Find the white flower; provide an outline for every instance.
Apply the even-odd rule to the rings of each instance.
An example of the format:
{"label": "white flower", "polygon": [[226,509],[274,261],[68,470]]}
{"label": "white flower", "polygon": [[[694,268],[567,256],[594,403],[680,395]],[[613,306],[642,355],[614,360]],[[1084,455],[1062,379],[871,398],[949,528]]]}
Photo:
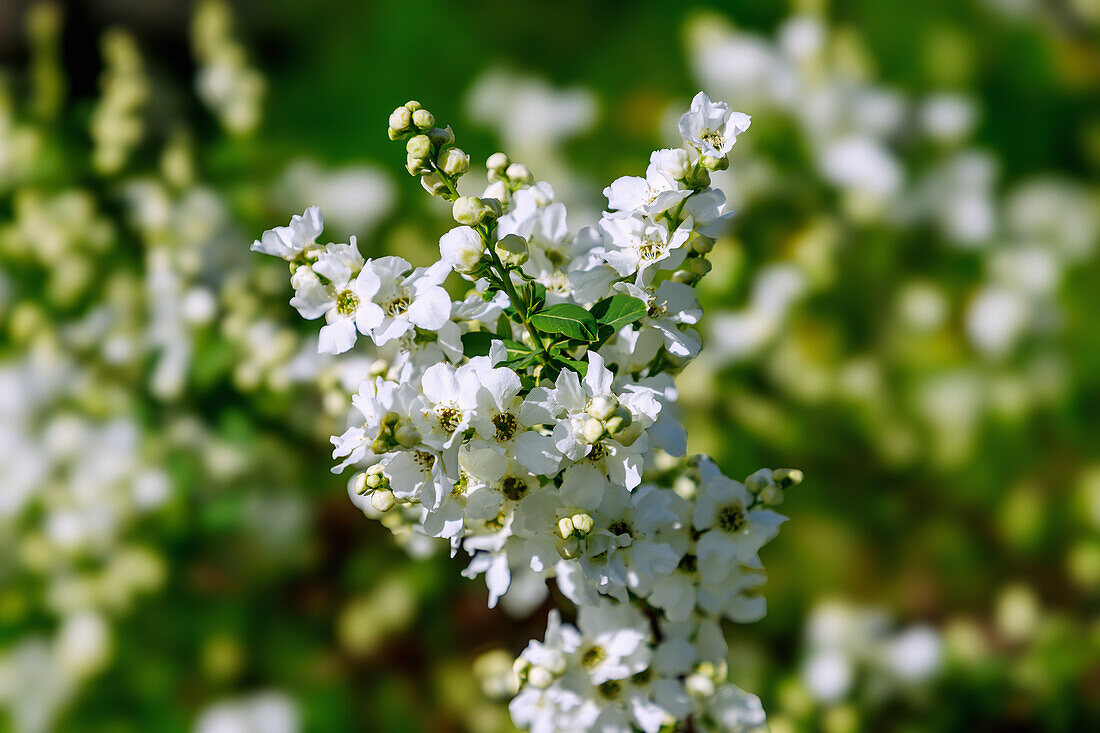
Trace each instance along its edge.
{"label": "white flower", "polygon": [[750,125],[750,116],[740,112],[731,111],[728,105],[722,102],[713,103],[704,92],[700,92],[693,98],[690,110],[681,117],[679,123],[679,131],[684,140],[707,156],[718,158],[726,156],[734,144],[738,135],[746,131]]}
{"label": "white flower", "polygon": [[484,244],[479,234],[472,228],[468,226],[462,226],[451,229],[440,238],[439,245],[442,260],[458,273],[467,273],[474,269],[481,260],[484,250]]}
{"label": "white flower", "polygon": [[612,211],[635,211],[654,217],[674,207],[693,193],[681,182],[690,172],[687,152],[681,148],[655,151],[651,156],[651,163],[647,169],[645,178],[630,176],[619,178],[603,191],[607,198]]}
{"label": "white flower", "polygon": [[380,283],[373,270],[365,266],[353,236],[350,244],[329,244],[311,267],[298,267],[291,279],[296,291],[291,303],[304,318],[312,320],[324,315],[327,323],[319,333],[318,353],[339,354],[349,350],[355,343],[357,331],[367,336],[382,320],[382,309],[370,300],[378,291]]}
{"label": "white flower", "polygon": [[749,733],[765,725],[766,717],[759,698],[742,690],[731,683],[725,683],[719,687],[711,699],[707,701],[704,707],[706,714],[700,717],[701,720],[713,721],[713,725],[704,724],[704,730],[712,730],[718,733]]}
{"label": "white flower", "polygon": [[616,283],[615,290],[631,295],[647,305],[647,314],[642,320],[642,330],[650,326],[659,332],[669,353],[682,358],[692,358],[697,355],[701,346],[701,339],[697,331],[690,329],[681,330],[679,326],[698,323],[702,312],[693,288],[685,284],[664,280],[655,292],[649,288],[643,288],[627,283]]}
{"label": "white flower", "polygon": [[671,233],[664,221],[656,221],[636,212],[635,213],[605,214],[599,223],[605,250],[601,256],[621,277],[628,277],[636,274],[636,285],[649,285],[657,269],[672,270],[682,263],[687,253],[683,247],[689,236],[693,223],[690,217]]}
{"label": "white flower", "polygon": [[407,261],[400,257],[386,256],[367,263],[381,284],[373,300],[383,310],[382,322],[372,330],[372,337],[376,345],[381,346],[415,328],[431,331],[439,330],[450,318],[451,299],[441,285],[450,270],[446,263],[440,261],[428,268],[413,268]]}
{"label": "white flower", "polygon": [[320,209],[316,206],[311,206],[301,215],[294,215],[289,225],[266,230],[260,239],[253,242],[249,250],[291,260],[295,259],[305,249],[314,245],[323,228],[323,221]]}
{"label": "white flower", "polygon": [[482,369],[477,376],[481,386],[477,396],[477,408],[473,423],[479,437],[503,455],[511,454],[534,474],[552,475],[557,472],[561,457],[551,437],[531,428],[535,426],[556,422],[548,409],[534,402],[524,400],[520,393],[522,385],[518,375],[508,367]]}
{"label": "white flower", "polygon": [[424,373],[422,379],[422,395],[418,400],[414,409],[414,418],[426,444],[438,449],[451,448],[469,426],[477,401],[479,382],[474,369],[468,364],[458,368],[446,363],[439,363],[431,366]]}
{"label": "white flower", "polygon": [[786,519],[771,510],[749,509],[754,499],[744,485],[724,476],[710,460],[701,462],[700,469],[702,479],[696,499],[693,521],[694,528],[704,533],[698,542],[698,558],[701,577],[707,583],[720,583],[730,572],[730,563],[735,561],[756,568],[761,567],[757,552],[763,545],[777,534],[779,525]]}

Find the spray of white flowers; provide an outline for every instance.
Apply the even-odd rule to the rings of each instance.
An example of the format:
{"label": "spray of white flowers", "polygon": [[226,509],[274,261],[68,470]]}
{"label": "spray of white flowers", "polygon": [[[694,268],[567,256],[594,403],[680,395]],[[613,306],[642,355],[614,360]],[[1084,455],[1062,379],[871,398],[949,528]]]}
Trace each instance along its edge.
{"label": "spray of white flowers", "polygon": [[[316,206],[262,236],[251,249],[290,261],[295,307],[305,319],[323,319],[318,349],[340,355],[366,336],[380,361],[352,399],[355,417],[347,431],[332,439],[338,472],[358,466],[349,494],[363,510],[401,519],[386,526],[445,540],[471,557],[466,576],[485,575],[490,608],[510,592],[530,587],[512,578],[550,580],[577,609],[575,626],[552,611],[543,641],[531,641],[514,666],[520,688],[510,707],[515,724],[533,731],[748,731],[765,724],[760,701],[727,681],[722,621],[755,622],[766,610],[758,590],[765,579],[758,553],[786,519],[771,510],[801,478],[800,471],[759,469],[742,483],[724,476],[709,456],[686,457],[686,434],[675,415],[675,375],[700,352],[700,308],[692,287],[711,269],[706,257],[727,214],[724,195],[710,186],[710,172],[728,168],[728,154],[751,120],[699,92],[679,126],[685,147],[655,151],[644,176],[621,177],[604,190],[610,206],[596,225],[572,233],[552,187],[500,152],[488,159],[489,185],[481,196],[460,196],[457,183],[471,166],[449,127],[438,127],[433,113],[411,100],[389,117],[389,138],[406,141],[407,167],[429,193],[450,203],[457,226],[440,237],[440,262],[420,268],[395,255],[365,260],[355,242],[319,244],[324,222]],[[454,301],[443,284],[452,271],[473,284],[465,298]]]}

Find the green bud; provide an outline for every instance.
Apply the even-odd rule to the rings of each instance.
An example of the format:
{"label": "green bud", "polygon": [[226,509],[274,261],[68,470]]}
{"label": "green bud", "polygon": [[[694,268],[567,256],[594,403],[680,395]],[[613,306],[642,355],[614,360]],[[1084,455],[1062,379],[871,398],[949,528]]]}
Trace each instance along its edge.
{"label": "green bud", "polygon": [[673,282],[690,285],[694,285],[699,278],[687,270],[678,270],[673,273],[671,278]]}
{"label": "green bud", "polygon": [[702,277],[711,271],[712,267],[711,263],[706,259],[702,257],[690,259],[689,265],[689,269],[696,277]]}
{"label": "green bud", "polygon": [[519,267],[528,261],[529,255],[527,243],[523,238],[515,234],[508,234],[499,240],[494,247],[495,252],[503,264],[508,267]]}
{"label": "green bud", "polygon": [[366,485],[372,489],[376,489],[380,488],[384,485],[386,480],[384,475],[382,466],[378,463],[369,468],[364,472]]}
{"label": "green bud", "polygon": [[372,506],[379,512],[384,513],[388,511],[394,507],[396,503],[396,499],[392,492],[387,490],[381,490],[373,493],[371,497]]}
{"label": "green bud", "polygon": [[407,102],[404,105],[411,113],[421,109],[422,105],[417,101],[411,100]]}
{"label": "green bud", "polygon": [[401,132],[397,131],[391,127],[387,130],[388,138],[392,141],[396,141],[402,139],[406,133]]}
{"label": "green bud", "polygon": [[584,438],[586,442],[594,444],[604,435],[605,429],[603,422],[595,418],[590,418],[584,422],[583,431]]}
{"label": "green bud", "polygon": [[355,477],[353,488],[357,495],[363,495],[372,489],[371,488],[368,483],[368,474],[365,472],[360,472]]}
{"label": "green bud", "polygon": [[454,143],[455,137],[449,125],[447,128],[432,128],[426,131],[426,133],[432,143],[438,150]]}
{"label": "green bud", "polygon": [[590,533],[594,527],[594,520],[592,516],[586,513],[576,513],[571,518],[572,523],[577,534],[582,537]]}
{"label": "green bud", "polygon": [[771,472],[766,469],[762,469],[747,477],[745,481],[745,485],[748,490],[754,494],[759,494],[769,487],[774,485],[772,478]]}
{"label": "green bud", "polygon": [[705,167],[700,166],[690,178],[687,182],[689,186],[694,189],[699,189],[708,187],[711,182],[710,173]]}
{"label": "green bud", "polygon": [[784,490],[774,483],[764,488],[760,494],[760,498],[763,503],[770,506],[775,506],[780,504],[784,501],[785,495]]}
{"label": "green bud", "polygon": [[428,136],[423,134],[419,134],[410,138],[406,145],[407,154],[412,158],[425,159],[431,156],[432,150],[432,145]]}
{"label": "green bud", "polygon": [[373,440],[371,447],[372,452],[378,455],[386,454],[390,449],[391,445],[388,436],[380,435]]}
{"label": "green bud", "polygon": [[612,395],[598,395],[592,399],[588,406],[587,411],[588,415],[599,420],[606,420],[612,416],[619,405],[617,398]]}
{"label": "green bud", "polygon": [[557,526],[559,537],[564,540],[569,538],[573,535],[575,528],[571,518],[569,517],[564,517],[560,519],[559,518]]}
{"label": "green bud", "polygon": [[437,165],[446,175],[453,177],[457,177],[466,173],[469,169],[470,159],[469,155],[457,148],[449,148],[440,155]]}
{"label": "green bud", "polygon": [[418,176],[422,174],[431,172],[432,170],[427,158],[418,158],[411,156],[407,156],[406,163],[406,168],[410,175]]}
{"label": "green bud", "polygon": [[416,109],[411,115],[413,124],[418,128],[422,130],[426,130],[432,128],[435,123],[435,118],[427,109]]}
{"label": "green bud", "polygon": [[432,172],[421,176],[421,182],[422,186],[427,192],[433,196],[442,197],[446,197],[449,193],[449,189],[437,172]]}
{"label": "green bud", "polygon": [[389,428],[395,427],[400,421],[400,415],[394,411],[388,411],[382,416],[381,424]]}
{"label": "green bud", "polygon": [[514,183],[530,183],[534,180],[533,176],[527,167],[520,163],[511,163],[506,167],[505,175]]}
{"label": "green bud", "polygon": [[391,114],[389,118],[389,128],[400,134],[408,131],[412,121],[412,112],[406,107],[402,106],[395,109]]}
{"label": "green bud", "polygon": [[774,481],[784,488],[801,484],[804,478],[803,472],[798,469],[792,469],[782,468],[774,470],[772,475]]}
{"label": "green bud", "polygon": [[481,223],[489,214],[487,207],[483,204],[481,199],[471,196],[462,196],[455,200],[452,209],[452,213],[454,220],[460,224],[471,226],[475,226]]}
{"label": "green bud", "polygon": [[728,169],[729,165],[728,157],[717,158],[710,156],[704,156],[702,166],[709,171],[719,171]]}
{"label": "green bud", "polygon": [[691,252],[702,254],[707,254],[713,250],[715,243],[714,239],[693,231],[688,238],[688,247]]}

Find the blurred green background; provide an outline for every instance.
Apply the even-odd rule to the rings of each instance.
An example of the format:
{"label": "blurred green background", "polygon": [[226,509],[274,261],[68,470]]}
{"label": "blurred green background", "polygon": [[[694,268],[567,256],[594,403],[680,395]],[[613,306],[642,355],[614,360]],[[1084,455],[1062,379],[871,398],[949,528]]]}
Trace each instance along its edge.
{"label": "blurred green background", "polygon": [[448,123],[476,162],[501,148],[555,186],[575,228],[596,220],[608,181],[644,170],[651,149],[678,144],[674,120],[699,88],[754,117],[716,182],[739,213],[699,291],[706,310],[704,355],[679,379],[690,450],[711,452],[727,474],[744,477],[761,466],[800,466],[808,478],[782,509],[792,519],[766,551],[768,617],[728,629],[733,680],[762,697],[774,731],[1100,730],[1100,5],[1094,0],[512,3],[73,0],[65,3],[0,1],[0,731],[507,731],[508,657],[542,634],[547,608],[487,611],[483,586],[461,579],[462,560],[409,536],[399,516],[370,522],[347,501],[345,478],[332,475],[329,443],[371,358],[316,359],[315,329],[291,310],[285,265],[248,254],[251,239],[316,202],[334,241],[357,233],[365,256],[399,252],[418,265],[432,261],[448,215],[404,173],[401,150],[383,132],[391,109],[417,98]]}

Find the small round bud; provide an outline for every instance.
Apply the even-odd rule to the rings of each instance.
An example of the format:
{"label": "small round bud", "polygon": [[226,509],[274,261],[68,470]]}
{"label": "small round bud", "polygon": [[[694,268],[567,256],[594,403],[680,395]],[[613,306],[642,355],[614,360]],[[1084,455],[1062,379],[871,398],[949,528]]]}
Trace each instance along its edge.
{"label": "small round bud", "polygon": [[377,359],[369,366],[368,375],[372,377],[382,376],[388,371],[389,365],[385,359]]}
{"label": "small round bud", "polygon": [[759,495],[762,502],[767,505],[772,506],[776,506],[783,503],[785,496],[785,492],[777,485],[773,483],[764,488]]}
{"label": "small round bud", "polygon": [[672,275],[671,279],[673,282],[690,285],[693,285],[697,282],[698,278],[688,270],[677,270]]}
{"label": "small round bud", "polygon": [[558,520],[557,526],[559,537],[564,540],[569,538],[574,534],[575,528],[571,518],[569,517],[564,517]]}
{"label": "small round bud", "polygon": [[506,167],[505,175],[514,183],[529,183],[533,181],[533,176],[527,167],[520,163],[511,163]]}
{"label": "small round bud", "polygon": [[709,698],[714,694],[715,690],[714,682],[708,677],[700,673],[696,673],[687,677],[684,682],[685,689],[690,696],[697,698]]}
{"label": "small round bud", "polygon": [[689,176],[688,183],[689,187],[696,189],[704,188],[710,185],[711,180],[709,171],[705,167],[701,166],[696,170],[694,171],[694,175]]}
{"label": "small round bud", "polygon": [[480,264],[484,250],[484,245],[480,235],[468,226],[454,228],[442,236],[439,243],[441,259],[452,267],[455,271],[463,274],[472,272]]}
{"label": "small round bud", "polygon": [[438,197],[444,197],[449,193],[449,189],[442,179],[437,173],[433,172],[421,176],[421,185],[430,195]]}
{"label": "small round bud", "polygon": [[381,425],[392,428],[400,422],[400,415],[394,411],[388,411],[382,416]]}
{"label": "small round bud", "polygon": [[556,544],[558,554],[564,559],[574,559],[580,556],[582,552],[580,541],[577,537],[571,537],[567,539],[559,539]]}
{"label": "small round bud", "polygon": [[587,414],[598,420],[606,420],[612,416],[619,405],[617,398],[613,395],[596,395],[588,405]]}
{"label": "small round bud", "polygon": [[496,152],[487,159],[486,165],[489,170],[503,174],[510,163],[508,156],[502,152]]}
{"label": "small round bud", "polygon": [[410,100],[403,105],[410,111],[410,114],[418,110],[422,109],[422,105],[418,101],[414,100]]}
{"label": "small round bud", "polygon": [[389,128],[399,133],[403,133],[409,130],[412,120],[412,112],[406,107],[402,106],[395,109],[389,118]]}
{"label": "small round bud", "polygon": [[711,263],[703,257],[690,259],[689,270],[698,277],[704,276],[711,271],[712,267]]}
{"label": "small round bud", "polygon": [[432,128],[435,123],[435,118],[427,109],[419,109],[412,112],[412,121],[419,129],[424,130]]}
{"label": "small round bud", "polygon": [[554,678],[551,672],[542,667],[534,666],[528,671],[528,683],[534,687],[540,689],[544,689],[550,686],[553,682]]}
{"label": "small round bud", "polygon": [[486,207],[488,213],[487,215],[489,218],[496,219],[502,216],[503,212],[503,204],[500,199],[493,197],[482,197],[481,200],[482,204]]}
{"label": "small round bud", "polygon": [[605,429],[603,422],[594,418],[590,418],[584,422],[583,433],[585,441],[589,443],[595,443],[603,436]]}
{"label": "small round bud", "polygon": [[774,485],[771,471],[767,469],[760,469],[745,479],[745,485],[748,490],[754,494],[759,494],[770,486]]}
{"label": "small round bud", "polygon": [[402,425],[395,430],[394,437],[398,444],[405,448],[411,448],[417,445],[421,442],[421,435],[418,429],[410,425]]}
{"label": "small round bud", "polygon": [[427,135],[419,134],[410,138],[406,144],[406,149],[409,157],[419,159],[425,159],[431,156],[432,148],[431,142]]}
{"label": "small round bud", "polygon": [[418,176],[422,174],[432,172],[427,158],[418,158],[410,155],[406,160],[406,168],[410,175]]}
{"label": "small round bud", "polygon": [[448,176],[455,177],[465,174],[469,170],[470,156],[458,148],[449,148],[442,153],[439,158],[438,163],[439,168]]}
{"label": "small round bud", "polygon": [[798,469],[790,469],[782,468],[774,470],[772,475],[774,481],[784,488],[801,484],[804,478],[803,472]]}
{"label": "small round bud", "polygon": [[507,267],[519,267],[528,261],[529,255],[527,243],[523,238],[515,234],[508,234],[499,240],[494,247],[495,252],[503,264]]}
{"label": "small round bud", "polygon": [[362,496],[372,489],[368,484],[368,474],[365,472],[360,472],[355,477],[353,487],[356,494]]}
{"label": "small round bud", "polygon": [[687,243],[690,251],[701,254],[707,254],[713,250],[715,243],[714,239],[693,231],[689,236]]}
{"label": "small round bud", "polygon": [[609,434],[613,435],[619,433],[630,424],[620,416],[617,415],[610,418],[606,421],[606,428]]}
{"label": "small round bud", "polygon": [[717,158],[710,156],[704,156],[702,166],[709,171],[719,171],[728,169],[729,165],[728,157]]}
{"label": "small round bud", "polygon": [[449,126],[445,128],[430,128],[426,133],[432,143],[437,149],[441,149],[455,142],[455,137],[452,130]]}
{"label": "small round bud", "polygon": [[372,489],[377,489],[383,486],[385,482],[385,478],[383,474],[383,467],[379,464],[375,464],[369,468],[364,472],[367,486]]}
{"label": "small round bud", "polygon": [[580,536],[585,536],[591,532],[594,527],[594,520],[592,516],[586,513],[577,513],[572,516],[571,520],[576,533]]}
{"label": "small round bud", "polygon": [[389,127],[387,131],[388,137],[391,141],[396,141],[401,139],[407,133],[398,131],[391,127]]}
{"label": "small round bud", "polygon": [[452,211],[453,218],[460,224],[471,226],[475,226],[483,220],[486,215],[479,199],[471,196],[463,196],[456,199],[453,204]]}
{"label": "small round bud", "polygon": [[372,441],[371,448],[372,452],[378,455],[381,455],[389,452],[391,446],[389,440],[384,435],[380,435]]}
{"label": "small round bud", "polygon": [[384,513],[388,511],[394,507],[396,503],[396,499],[392,492],[386,490],[374,491],[371,497],[371,505],[378,511]]}

